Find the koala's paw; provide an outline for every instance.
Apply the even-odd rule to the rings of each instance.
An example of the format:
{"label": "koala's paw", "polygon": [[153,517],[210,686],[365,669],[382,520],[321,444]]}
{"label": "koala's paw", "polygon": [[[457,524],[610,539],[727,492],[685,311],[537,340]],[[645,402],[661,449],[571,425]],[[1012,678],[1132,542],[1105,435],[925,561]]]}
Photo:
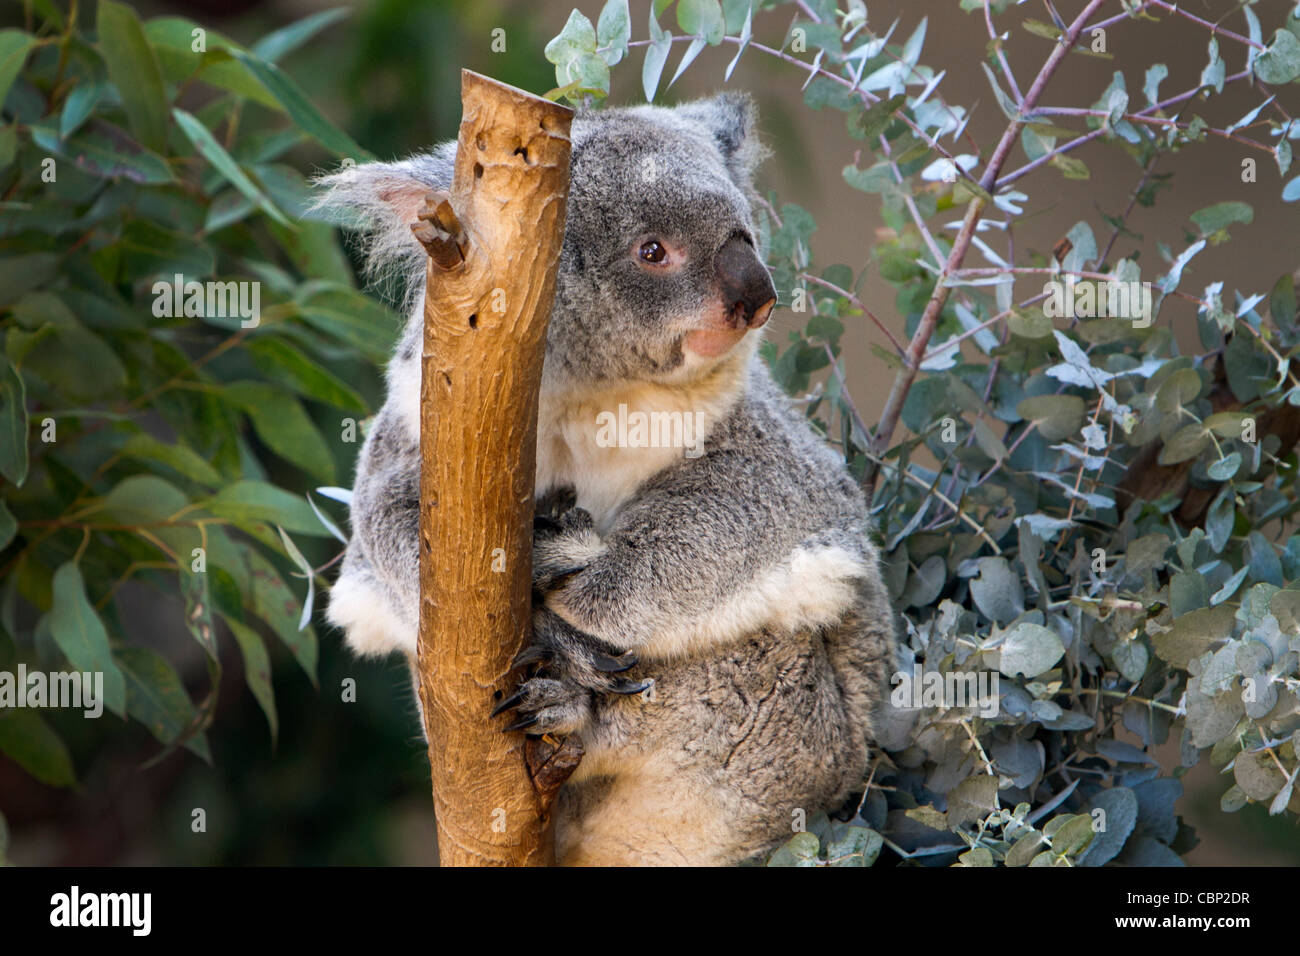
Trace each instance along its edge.
{"label": "koala's paw", "polygon": [[538,502],[534,526],[533,565],[533,587],[543,595],[560,587],[569,578],[582,570],[604,550],[603,542],[595,530],[592,516],[584,509],[575,506],[572,490],[566,488],[550,493]]}
{"label": "koala's paw", "polygon": [[570,734],[580,731],[590,718],[594,694],[631,695],[641,693],[651,686],[651,681],[636,681],[617,676],[636,666],[637,658],[630,652],[619,655],[596,639],[580,632],[552,612],[540,607],[534,615],[534,642],[515,659],[514,666],[537,665],[536,674],[523,682],[516,692],[500,702],[492,713],[492,717],[513,709],[519,716],[506,730],[527,730],[533,734]]}

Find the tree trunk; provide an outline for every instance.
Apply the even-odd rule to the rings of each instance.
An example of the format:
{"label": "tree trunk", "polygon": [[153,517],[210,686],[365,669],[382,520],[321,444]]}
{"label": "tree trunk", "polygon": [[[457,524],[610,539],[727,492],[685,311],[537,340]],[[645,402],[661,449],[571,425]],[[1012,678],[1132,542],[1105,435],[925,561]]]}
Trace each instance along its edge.
{"label": "tree trunk", "polygon": [[502,733],[502,721],[488,719],[495,700],[511,689],[510,664],[528,636],[531,613],[531,551],[538,397],[544,347],[564,226],[569,180],[571,110],[469,71],[462,71],[462,120],[451,193],[430,195],[414,231],[429,251],[421,393],[420,614],[418,685],[427,735],[440,858],[443,865],[548,865],[554,859],[549,807],[558,785],[551,774],[529,772],[523,735]]}

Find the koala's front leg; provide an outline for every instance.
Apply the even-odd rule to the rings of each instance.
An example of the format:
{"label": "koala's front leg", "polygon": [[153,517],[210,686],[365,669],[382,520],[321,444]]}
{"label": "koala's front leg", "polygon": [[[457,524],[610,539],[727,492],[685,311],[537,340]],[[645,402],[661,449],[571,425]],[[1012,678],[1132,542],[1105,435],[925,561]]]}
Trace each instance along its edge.
{"label": "koala's front leg", "polygon": [[580,732],[590,721],[594,694],[640,694],[650,686],[650,681],[631,681],[618,676],[637,664],[636,655],[629,653],[617,656],[598,640],[578,631],[545,607],[538,607],[533,617],[533,643],[515,659],[515,666],[538,665],[533,676],[525,680],[516,692],[500,702],[492,712],[492,717],[512,709],[521,716],[504,730],[525,730],[533,734],[571,734]]}
{"label": "koala's front leg", "polygon": [[[699,490],[664,487],[629,504],[606,535],[597,534],[588,513],[577,507],[551,518],[549,534],[539,531],[534,540],[534,575],[546,607],[582,633],[592,635],[618,651],[636,650],[647,660],[673,651],[696,630],[695,624],[712,609],[726,604],[785,554],[780,537],[798,534],[796,527],[778,531],[773,508],[746,507],[739,495],[703,495]],[[743,623],[726,615],[709,630],[709,634]]]}
{"label": "koala's front leg", "polygon": [[493,716],[512,709],[522,715],[507,730],[525,729],[534,734],[575,734],[590,720],[594,694],[638,694],[649,687],[649,682],[627,680],[618,676],[637,664],[636,654],[622,653],[576,628],[545,606],[546,595],[583,567],[600,544],[588,512],[575,507],[571,490],[561,490],[539,501],[535,521],[533,581],[535,609],[533,617],[533,642],[514,660],[514,667],[537,665],[535,673],[494,709]]}

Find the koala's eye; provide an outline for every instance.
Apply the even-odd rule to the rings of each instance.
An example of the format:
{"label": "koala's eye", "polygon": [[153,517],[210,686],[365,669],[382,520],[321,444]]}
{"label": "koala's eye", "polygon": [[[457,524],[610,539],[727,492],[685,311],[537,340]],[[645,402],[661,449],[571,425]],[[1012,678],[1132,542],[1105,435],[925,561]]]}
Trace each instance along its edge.
{"label": "koala's eye", "polygon": [[648,240],[639,247],[638,254],[643,261],[653,264],[660,264],[667,258],[667,251],[659,241],[655,240]]}

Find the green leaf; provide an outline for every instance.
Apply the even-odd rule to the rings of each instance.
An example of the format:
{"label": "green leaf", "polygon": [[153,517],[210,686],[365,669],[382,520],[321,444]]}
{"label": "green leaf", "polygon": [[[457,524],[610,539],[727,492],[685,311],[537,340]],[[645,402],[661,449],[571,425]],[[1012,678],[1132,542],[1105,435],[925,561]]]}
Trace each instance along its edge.
{"label": "green leaf", "polygon": [[62,787],[75,785],[76,779],[70,754],[65,744],[37,713],[29,709],[3,708],[0,712],[0,750],[39,781],[50,786]]}
{"label": "green leaf", "polygon": [[1252,800],[1261,801],[1269,800],[1282,789],[1286,779],[1266,753],[1255,753],[1244,751],[1237,756],[1234,763],[1233,774],[1236,785]]}
{"label": "green leaf", "polygon": [[373,155],[356,144],[350,137],[326,120],[295,83],[275,65],[264,61],[252,54],[232,49],[231,54],[240,62],[258,79],[283,107],[295,124],[325,147],[340,156],[350,157],[358,161],[374,159]]}
{"label": "green leaf", "polygon": [[120,392],[128,380],[126,367],[113,349],[98,335],[88,329],[59,297],[49,292],[35,292],[27,295],[14,306],[13,313],[20,324],[28,328],[38,328],[48,322],[54,329],[54,340],[33,344],[33,351],[24,357],[24,367],[69,396],[87,399],[94,399]]}
{"label": "green leaf", "polygon": [[255,630],[238,620],[228,616],[223,616],[236,640],[242,655],[246,683],[267,720],[273,748],[278,736],[278,720],[271,677],[271,663],[265,644]]}
{"label": "green leaf", "polygon": [[901,93],[892,97],[879,100],[859,116],[856,121],[864,139],[874,141],[883,133],[892,121],[895,113],[906,105],[907,97],[905,93]]}
{"label": "green leaf", "polygon": [[293,297],[301,318],[312,326],[357,349],[366,357],[376,362],[385,362],[390,358],[400,324],[400,317],[371,298],[342,284],[318,281],[301,285]]}
{"label": "green leaf", "polygon": [[1269,294],[1269,313],[1275,323],[1285,329],[1293,328],[1300,317],[1300,304],[1298,304],[1293,275],[1285,273],[1276,282]]}
{"label": "green leaf", "polygon": [[96,510],[122,524],[151,524],[165,522],[189,504],[189,498],[172,484],[156,476],[147,474],[135,474],[125,478],[104,497]]}
{"label": "green leaf", "polygon": [[809,867],[816,866],[820,843],[816,835],[809,832],[801,832],[796,834],[773,854],[767,862],[767,867]]}
{"label": "green leaf", "polygon": [[676,13],[678,25],[686,34],[701,37],[711,46],[715,46],[722,42],[726,32],[726,24],[722,9],[718,0],[679,0]]}
{"label": "green leaf", "polygon": [[649,16],[650,43],[646,47],[646,53],[642,71],[642,82],[645,98],[648,103],[652,103],[671,49],[672,33],[660,27],[655,17],[655,12],[652,6]]}
{"label": "green leaf", "polygon": [[606,51],[602,55],[609,66],[614,66],[627,54],[630,37],[630,18],[628,0],[607,0],[600,13],[597,24],[598,47]]}
{"label": "green leaf", "polygon": [[1150,636],[1156,654],[1163,660],[1185,670],[1189,662],[1211,648],[1219,641],[1231,636],[1235,617],[1235,609],[1229,606],[1220,606],[1192,611],[1176,619],[1168,631]]}
{"label": "green leaf", "polygon": [[250,419],[259,438],[274,452],[323,482],[332,483],[335,479],[334,461],[329,448],[319,430],[296,398],[274,387],[255,382],[235,382],[224,387],[219,394],[240,408]]}
{"label": "green leaf", "polygon": [[1014,335],[1029,339],[1044,339],[1052,336],[1053,323],[1042,311],[1034,310],[1017,309],[1007,317],[1007,326]]}
{"label": "green leaf", "polygon": [[201,122],[192,115],[178,108],[174,108],[171,113],[186,136],[197,151],[241,193],[260,208],[274,221],[281,225],[291,229],[295,227],[275,205],[273,201],[255,184]]}
{"label": "green leaf", "polygon": [[1053,852],[1059,855],[1074,857],[1090,845],[1095,836],[1091,818],[1085,815],[1074,815],[1053,834]]}
{"label": "green leaf", "polygon": [[1190,218],[1197,226],[1203,235],[1211,235],[1234,223],[1250,223],[1253,219],[1253,209],[1248,203],[1236,201],[1218,203],[1201,209],[1191,214]]}
{"label": "green leaf", "polygon": [[300,631],[306,628],[310,622],[313,613],[315,593],[314,571],[311,565],[283,529],[276,527],[287,554],[297,567],[306,580],[308,589],[303,604],[302,612],[297,626]]}
{"label": "green leaf", "polygon": [[1216,481],[1227,481],[1233,478],[1241,466],[1243,459],[1240,452],[1234,451],[1223,458],[1208,465],[1206,469],[1207,476]]}
{"label": "green leaf", "polygon": [[322,537],[329,535],[306,501],[294,494],[262,481],[244,480],[228,486],[200,504],[212,514],[229,520],[239,525],[262,523],[283,526],[286,530]]}
{"label": "green leaf", "polygon": [[270,33],[253,45],[251,52],[256,56],[269,63],[274,63],[306,43],[319,32],[332,24],[350,16],[351,11],[345,7],[315,13]]}
{"label": "green leaf", "polygon": [[1050,629],[1034,623],[1022,622],[1014,627],[1005,638],[1000,646],[999,670],[1008,677],[1024,676],[1035,677],[1052,668],[1064,654],[1064,647],[1058,635]]}
{"label": "green leaf", "polygon": [[1197,371],[1188,367],[1176,371],[1165,379],[1157,389],[1155,404],[1160,411],[1168,414],[1175,413],[1195,400],[1199,395],[1203,386],[1202,381]]}
{"label": "green leaf", "polygon": [[85,81],[74,87],[65,100],[63,109],[60,116],[59,131],[60,138],[66,138],[78,129],[83,122],[91,115],[105,92],[105,85],[99,82]]}
{"label": "green leaf", "polygon": [[1060,171],[1066,179],[1077,180],[1090,180],[1090,170],[1084,162],[1064,153],[1056,153],[1048,163]]}
{"label": "green leaf", "polygon": [[1255,59],[1253,66],[1256,76],[1263,82],[1269,84],[1281,84],[1288,83],[1300,76],[1300,39],[1286,29],[1277,29],[1267,49]]}
{"label": "green leaf", "polygon": [[129,7],[114,0],[100,0],[98,6],[97,27],[100,51],[107,66],[109,78],[119,93],[131,128],[139,140],[146,148],[156,151],[165,150],[167,134],[167,101],[157,59],[145,36],[136,13]]}
{"label": "green leaf", "polygon": [[13,540],[16,535],[17,527],[17,522],[4,501],[0,501],[0,551],[7,547]]}
{"label": "green leaf", "polygon": [[65,158],[79,167],[106,178],[122,178],[145,185],[158,185],[171,182],[174,178],[166,161],[156,153],[134,143],[123,130],[118,137],[109,137],[108,132],[112,127],[82,131],[64,139],[51,126],[33,125],[30,130],[33,142],[48,153]]}
{"label": "green leaf", "polygon": [[847,184],[854,188],[867,193],[886,193],[900,188],[895,178],[891,164],[882,161],[864,170],[859,168],[854,164],[848,164],[842,169],[842,174]]}
{"label": "green leaf", "polygon": [[126,714],[126,691],[124,678],[114,659],[103,624],[87,598],[81,573],[75,561],[67,561],[55,572],[52,583],[53,603],[48,615],[51,636],[76,670],[103,673],[104,701],[106,707],[121,717]]}
{"label": "green leaf", "polygon": [[829,865],[833,867],[871,867],[875,862],[883,846],[883,837],[876,831],[867,827],[837,824],[832,825],[831,836],[826,845],[826,855]]}
{"label": "green leaf", "polygon": [[[162,744],[172,744],[196,719],[195,708],[176,672],[168,661],[145,647],[125,646],[118,653],[126,683],[127,710],[131,717],[140,722]],[[212,758],[205,734],[198,733],[186,740],[184,745],[211,766]]]}
{"label": "green leaf", "polygon": [[1018,576],[1006,559],[999,557],[986,557],[979,559],[979,575],[970,582],[971,597],[982,613],[1000,626],[1004,626],[1024,611],[1024,593]]}
{"label": "green leaf", "polygon": [[1209,587],[1203,575],[1194,571],[1179,571],[1170,578],[1170,608],[1176,618],[1195,610],[1206,607],[1209,603]]}
{"label": "green leaf", "polygon": [[597,49],[598,39],[596,30],[589,19],[579,10],[573,9],[560,33],[548,42],[543,50],[546,59],[557,66],[562,66],[585,55],[594,54]]}
{"label": "green leaf", "polygon": [[20,487],[25,483],[28,470],[28,419],[24,383],[18,372],[6,356],[0,355],[0,473],[14,485]]}
{"label": "green leaf", "polygon": [[1018,404],[1016,411],[1022,418],[1036,422],[1039,432],[1050,441],[1057,441],[1077,435],[1083,423],[1086,413],[1086,405],[1082,398],[1072,395],[1049,395],[1028,397]]}
{"label": "green leaf", "polygon": [[35,41],[35,37],[23,31],[15,29],[0,30],[0,106],[3,105],[14,82],[18,76]]}
{"label": "green leaf", "polygon": [[120,453],[126,457],[162,463],[185,477],[213,487],[221,482],[221,474],[206,460],[184,444],[169,444],[144,433],[133,436],[123,446]]}
{"label": "green leaf", "polygon": [[1054,41],[1059,39],[1062,35],[1062,30],[1058,27],[1032,18],[1024,20],[1021,24],[1022,28],[1034,35]]}
{"label": "green leaf", "polygon": [[187,628],[196,641],[215,662],[218,658],[216,638],[212,614],[212,603],[208,588],[208,576],[206,571],[200,572],[182,570],[180,576],[180,592],[185,601],[185,621]]}
{"label": "green leaf", "polygon": [[676,70],[668,84],[669,88],[675,83],[704,48],[706,44],[705,40],[700,37],[691,41],[684,52]]}
{"label": "green leaf", "polygon": [[1020,867],[1025,866],[1040,853],[1040,849],[1045,845],[1044,835],[1036,830],[1032,830],[1018,838],[1007,854],[1004,862],[1007,867]]}
{"label": "green leaf", "polygon": [[158,276],[162,282],[170,283],[176,274],[188,276],[207,276],[215,273],[215,257],[213,249],[194,236],[168,229],[154,221],[138,218],[132,220],[123,230],[118,248],[123,269],[138,280]]}
{"label": "green leaf", "polygon": [[258,369],[271,380],[292,388],[300,394],[345,410],[363,413],[367,411],[366,404],[354,390],[326,369],[312,362],[307,356],[281,338],[261,337],[248,344],[248,352]]}
{"label": "green leaf", "polygon": [[987,63],[981,62],[981,66],[985,73],[999,106],[1007,118],[1014,121],[1019,120],[1019,111],[1015,102],[1002,88],[996,76]]}
{"label": "green leaf", "polygon": [[1201,423],[1195,423],[1183,427],[1176,431],[1163,446],[1158,461],[1161,465],[1175,464],[1196,457],[1210,442],[1210,434]]}
{"label": "green leaf", "polygon": [[317,670],[319,650],[316,635],[311,627],[303,628],[299,626],[298,602],[272,563],[251,547],[240,545],[239,550],[246,567],[250,584],[249,605],[255,614],[264,620],[289,649],[314,686],[317,684]]}
{"label": "green leaf", "polygon": [[980,773],[969,777],[953,788],[948,794],[947,827],[954,831],[965,824],[979,820],[998,809],[998,776]]}

